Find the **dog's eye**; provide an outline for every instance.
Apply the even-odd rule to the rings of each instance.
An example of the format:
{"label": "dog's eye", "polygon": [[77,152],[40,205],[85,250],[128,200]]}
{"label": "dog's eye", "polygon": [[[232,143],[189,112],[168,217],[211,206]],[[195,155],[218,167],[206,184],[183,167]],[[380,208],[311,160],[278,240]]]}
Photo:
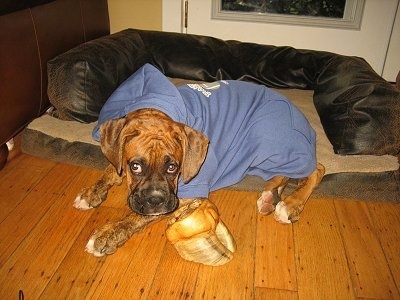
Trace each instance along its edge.
{"label": "dog's eye", "polygon": [[176,172],[177,168],[178,167],[174,164],[169,164],[167,169],[167,173],[171,174]]}
{"label": "dog's eye", "polygon": [[132,163],[131,166],[131,171],[135,174],[141,174],[142,172],[142,168],[140,164],[138,163]]}

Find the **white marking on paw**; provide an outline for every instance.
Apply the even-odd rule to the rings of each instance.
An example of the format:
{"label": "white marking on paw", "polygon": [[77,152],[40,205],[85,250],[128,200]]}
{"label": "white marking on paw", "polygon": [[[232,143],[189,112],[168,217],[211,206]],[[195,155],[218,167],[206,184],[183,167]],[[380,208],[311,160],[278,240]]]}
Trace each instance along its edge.
{"label": "white marking on paw", "polygon": [[93,238],[90,238],[85,248],[85,251],[89,253],[94,255],[95,257],[99,257],[104,256],[104,253],[99,252],[95,250],[94,251],[94,247],[95,237],[91,237]]}
{"label": "white marking on paw", "polygon": [[91,207],[90,207],[88,203],[85,199],[81,198],[81,195],[78,195],[75,199],[73,205],[76,208],[82,210],[87,210],[93,208]]}
{"label": "white marking on paw", "polygon": [[281,223],[286,224],[291,224],[291,222],[288,218],[288,212],[285,204],[283,201],[279,201],[275,208],[275,220]]}

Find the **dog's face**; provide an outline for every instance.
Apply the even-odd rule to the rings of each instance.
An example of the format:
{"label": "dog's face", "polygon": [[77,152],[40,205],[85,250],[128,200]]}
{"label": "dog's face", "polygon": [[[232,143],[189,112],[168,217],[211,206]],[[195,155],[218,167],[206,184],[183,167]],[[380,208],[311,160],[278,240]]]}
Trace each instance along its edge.
{"label": "dog's face", "polygon": [[176,195],[179,174],[184,182],[190,181],[198,172],[205,158],[209,140],[201,133],[183,124],[175,122],[163,113],[152,109],[143,109],[130,113],[124,118],[105,122],[101,127],[101,145],[103,153],[115,168],[118,174],[126,173],[128,189],[128,204],[134,212],[145,215],[156,215],[165,214],[173,211],[179,206],[179,201]]}

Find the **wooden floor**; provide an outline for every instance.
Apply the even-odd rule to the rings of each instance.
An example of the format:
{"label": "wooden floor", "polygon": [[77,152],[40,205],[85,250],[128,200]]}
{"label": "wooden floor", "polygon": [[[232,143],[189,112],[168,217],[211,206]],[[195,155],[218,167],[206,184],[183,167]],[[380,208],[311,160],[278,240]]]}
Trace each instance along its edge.
{"label": "wooden floor", "polygon": [[222,190],[212,194],[212,199],[219,208],[222,218],[232,232],[239,246],[232,262],[220,267],[211,267],[196,264],[182,260],[164,237],[165,222],[158,223],[135,236],[115,254],[108,257],[96,258],[83,251],[87,240],[93,230],[110,219],[114,219],[127,213],[124,187],[113,188],[108,200],[99,208],[88,211],[78,211],[72,207],[72,201],[80,189],[95,181],[100,171],[56,163],[25,155],[19,155],[8,163],[0,173],[0,299],[17,299],[23,295],[27,299],[213,299],[400,299],[400,204],[328,199],[311,199],[301,217],[300,221],[292,225],[282,225],[275,222],[272,216],[264,217],[257,214],[255,201],[258,197],[257,193]]}

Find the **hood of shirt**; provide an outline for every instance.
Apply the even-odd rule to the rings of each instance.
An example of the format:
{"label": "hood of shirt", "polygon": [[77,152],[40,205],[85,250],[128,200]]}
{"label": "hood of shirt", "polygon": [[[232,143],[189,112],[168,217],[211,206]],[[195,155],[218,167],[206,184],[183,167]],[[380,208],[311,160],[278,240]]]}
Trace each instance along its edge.
{"label": "hood of shirt", "polygon": [[112,119],[116,119],[124,117],[130,112],[145,108],[151,108],[159,110],[165,113],[174,120],[181,123],[188,123],[188,118],[194,118],[187,110],[181,95],[173,84],[156,68],[150,64],[146,64],[139,69],[124,81],[113,93],[109,98],[101,110],[99,117],[98,123],[94,129],[92,135],[95,140],[100,141],[100,126],[106,121]]}

